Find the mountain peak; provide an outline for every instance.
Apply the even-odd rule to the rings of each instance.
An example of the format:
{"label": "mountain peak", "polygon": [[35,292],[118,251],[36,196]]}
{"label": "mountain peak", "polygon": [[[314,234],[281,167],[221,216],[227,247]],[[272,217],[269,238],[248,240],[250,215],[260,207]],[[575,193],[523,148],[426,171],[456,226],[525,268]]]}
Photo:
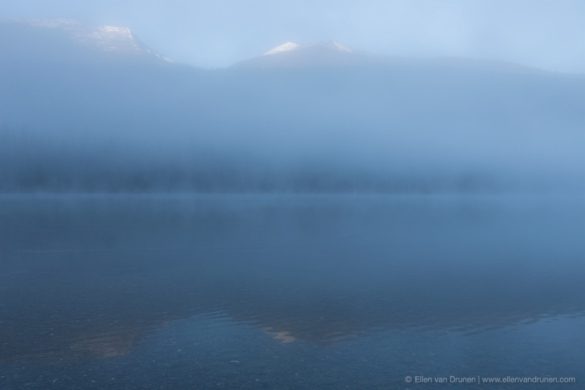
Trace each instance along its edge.
{"label": "mountain peak", "polygon": [[[106,54],[129,58],[144,58],[148,57],[160,60],[166,60],[161,56],[154,52],[148,47],[139,41],[129,27],[112,25],[92,26],[84,25],[74,20],[66,19],[35,19],[31,20],[0,22],[0,33],[12,36],[24,45],[26,40],[30,39],[38,46],[35,51],[41,56],[50,52],[51,57],[58,58],[78,51],[79,49],[99,54]],[[77,57],[82,58],[79,51]],[[11,45],[16,48],[19,45]]]}
{"label": "mountain peak", "polygon": [[302,67],[350,65],[359,63],[363,61],[362,56],[355,54],[352,49],[336,41],[331,41],[313,44],[302,45],[292,41],[288,41],[277,46],[265,52],[262,56],[238,63],[237,66],[267,68],[278,67]]}
{"label": "mountain peak", "polygon": [[103,51],[113,52],[140,53],[145,50],[135,38],[130,28],[123,26],[104,25],[90,32],[87,36],[87,38],[91,39],[96,46],[100,47]]}
{"label": "mountain peak", "polygon": [[329,41],[315,44],[305,45],[301,45],[295,42],[291,41],[287,41],[267,51],[262,55],[266,56],[275,55],[296,51],[333,51],[343,53],[351,53],[353,52],[351,48],[336,41]]}
{"label": "mountain peak", "polygon": [[278,54],[281,53],[293,51],[298,49],[301,47],[298,43],[290,41],[288,41],[273,48],[269,50],[264,53],[265,56]]}

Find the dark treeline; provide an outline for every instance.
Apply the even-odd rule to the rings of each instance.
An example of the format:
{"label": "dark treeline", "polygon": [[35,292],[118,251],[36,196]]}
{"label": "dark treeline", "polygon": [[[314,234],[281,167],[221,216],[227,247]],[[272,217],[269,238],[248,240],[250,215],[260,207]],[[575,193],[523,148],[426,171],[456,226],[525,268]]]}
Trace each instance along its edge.
{"label": "dark treeline", "polygon": [[256,160],[254,164],[249,160],[243,163],[234,160],[206,157],[150,159],[144,157],[132,158],[104,149],[99,153],[67,150],[63,147],[53,147],[51,151],[33,141],[8,141],[5,136],[2,145],[11,145],[10,151],[0,156],[1,190],[5,192],[41,192],[45,191],[66,192],[156,192],[179,191],[216,192],[352,192],[357,191],[380,192],[411,192],[420,193],[442,191],[495,191],[502,185],[488,175],[479,173],[448,175],[439,173],[432,175],[422,172],[384,174],[364,168],[358,169],[348,166],[343,169],[328,164],[281,165],[276,168],[267,166],[265,161]]}

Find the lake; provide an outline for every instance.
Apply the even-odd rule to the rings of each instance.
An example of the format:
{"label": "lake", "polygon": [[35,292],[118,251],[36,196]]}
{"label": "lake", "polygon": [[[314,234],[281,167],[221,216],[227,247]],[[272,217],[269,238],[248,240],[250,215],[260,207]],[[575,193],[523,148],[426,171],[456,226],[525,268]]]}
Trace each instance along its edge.
{"label": "lake", "polygon": [[[584,196],[476,195],[5,195],[0,197],[0,389],[280,389],[533,388],[577,388],[585,382],[585,202]],[[516,380],[526,377],[558,382],[522,385],[503,382],[481,385],[487,380]]]}

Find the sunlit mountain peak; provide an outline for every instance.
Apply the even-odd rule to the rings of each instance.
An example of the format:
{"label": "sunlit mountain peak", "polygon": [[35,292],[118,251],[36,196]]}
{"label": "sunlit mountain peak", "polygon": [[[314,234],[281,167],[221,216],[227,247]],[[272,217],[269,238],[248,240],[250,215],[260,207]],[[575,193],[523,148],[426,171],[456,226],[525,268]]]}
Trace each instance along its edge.
{"label": "sunlit mountain peak", "polygon": [[271,55],[278,54],[280,53],[293,51],[298,49],[302,46],[294,42],[289,41],[279,45],[265,52],[264,55]]}

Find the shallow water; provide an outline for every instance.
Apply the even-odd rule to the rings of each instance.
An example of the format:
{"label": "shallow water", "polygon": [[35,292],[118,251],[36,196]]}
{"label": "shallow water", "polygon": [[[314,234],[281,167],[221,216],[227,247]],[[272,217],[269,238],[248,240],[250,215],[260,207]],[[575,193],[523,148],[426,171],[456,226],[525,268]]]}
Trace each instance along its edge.
{"label": "shallow water", "polygon": [[[565,196],[278,196],[274,195],[118,196],[6,196],[0,198],[0,389],[203,389],[210,388],[345,389],[444,388],[450,385],[406,383],[405,377],[499,377],[511,376],[576,377],[577,385],[558,384],[558,388],[574,388],[585,382],[585,198]],[[485,388],[526,388],[530,385],[490,385]],[[551,383],[536,388],[556,388]],[[472,385],[451,384],[458,389]]]}

